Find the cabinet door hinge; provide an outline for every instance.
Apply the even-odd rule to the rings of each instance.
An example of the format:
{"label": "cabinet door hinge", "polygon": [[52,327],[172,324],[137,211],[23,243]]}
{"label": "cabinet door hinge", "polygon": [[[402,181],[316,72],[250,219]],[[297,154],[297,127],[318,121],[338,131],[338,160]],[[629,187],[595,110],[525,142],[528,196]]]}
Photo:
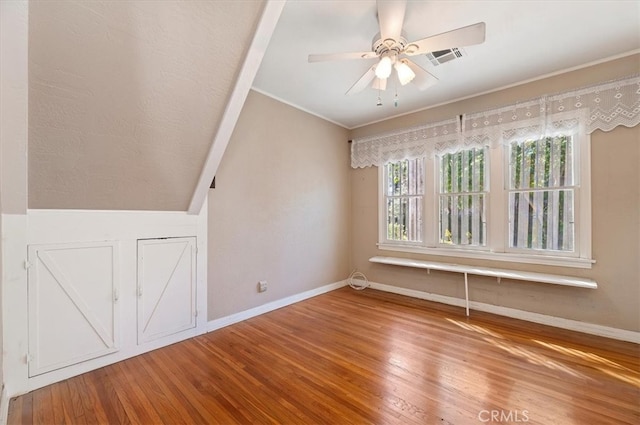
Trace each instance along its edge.
{"label": "cabinet door hinge", "polygon": [[32,355],[29,353],[27,353],[25,357],[25,359],[27,363],[27,364],[31,363],[34,359]]}
{"label": "cabinet door hinge", "polygon": [[24,260],[24,269],[28,270],[32,265],[32,263],[27,260]]}

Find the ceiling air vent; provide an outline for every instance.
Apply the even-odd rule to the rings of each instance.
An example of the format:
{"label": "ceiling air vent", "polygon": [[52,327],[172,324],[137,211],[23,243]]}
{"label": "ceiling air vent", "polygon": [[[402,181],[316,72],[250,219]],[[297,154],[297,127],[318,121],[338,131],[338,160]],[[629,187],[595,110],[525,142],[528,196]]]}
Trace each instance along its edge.
{"label": "ceiling air vent", "polygon": [[459,48],[455,48],[444,50],[431,52],[426,55],[427,57],[434,66],[437,66],[458,58],[464,56],[463,50]]}

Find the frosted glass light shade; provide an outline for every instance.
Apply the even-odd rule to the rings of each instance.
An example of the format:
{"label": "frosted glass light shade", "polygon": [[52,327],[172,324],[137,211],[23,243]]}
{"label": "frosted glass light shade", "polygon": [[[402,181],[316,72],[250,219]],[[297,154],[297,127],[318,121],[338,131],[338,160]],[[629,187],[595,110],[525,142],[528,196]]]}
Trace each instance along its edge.
{"label": "frosted glass light shade", "polygon": [[383,56],[376,67],[375,72],[376,76],[381,79],[385,79],[389,77],[391,73],[392,69],[392,65],[391,58],[387,56]]}
{"label": "frosted glass light shade", "polygon": [[395,68],[400,82],[403,86],[409,83],[415,78],[415,74],[411,68],[404,62],[399,61],[395,63]]}

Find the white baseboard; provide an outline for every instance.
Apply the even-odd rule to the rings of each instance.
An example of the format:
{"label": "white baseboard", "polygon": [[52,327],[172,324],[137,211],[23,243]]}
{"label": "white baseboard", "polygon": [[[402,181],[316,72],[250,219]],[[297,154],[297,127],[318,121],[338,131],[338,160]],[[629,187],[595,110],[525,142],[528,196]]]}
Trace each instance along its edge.
{"label": "white baseboard", "polygon": [[0,399],[0,424],[7,424],[8,418],[9,399],[7,393],[6,387],[3,384]]}
{"label": "white baseboard", "polygon": [[310,298],[329,292],[347,285],[347,281],[343,280],[314,289],[264,304],[260,306],[227,316],[217,319],[212,320],[208,322],[207,331],[210,332],[248,319],[301,301]]}
{"label": "white baseboard", "polygon": [[[568,319],[499,306],[479,302],[471,301],[469,305],[471,310],[475,310],[532,322],[555,327],[629,342],[640,344],[640,332],[625,330]],[[380,283],[370,282],[370,288],[430,301],[461,307],[465,307],[465,301],[462,299],[389,285]]]}

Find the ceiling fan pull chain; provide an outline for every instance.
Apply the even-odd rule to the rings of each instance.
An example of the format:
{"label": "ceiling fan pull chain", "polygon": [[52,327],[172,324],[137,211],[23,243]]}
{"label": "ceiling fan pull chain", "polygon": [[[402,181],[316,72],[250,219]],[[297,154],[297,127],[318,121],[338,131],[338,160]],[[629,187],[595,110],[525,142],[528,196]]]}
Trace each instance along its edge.
{"label": "ceiling fan pull chain", "polygon": [[397,81],[394,80],[395,95],[394,98],[394,106],[397,107],[398,107],[398,100],[397,85]]}

